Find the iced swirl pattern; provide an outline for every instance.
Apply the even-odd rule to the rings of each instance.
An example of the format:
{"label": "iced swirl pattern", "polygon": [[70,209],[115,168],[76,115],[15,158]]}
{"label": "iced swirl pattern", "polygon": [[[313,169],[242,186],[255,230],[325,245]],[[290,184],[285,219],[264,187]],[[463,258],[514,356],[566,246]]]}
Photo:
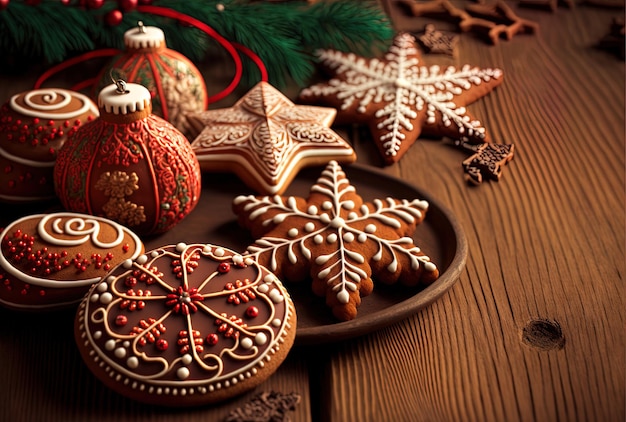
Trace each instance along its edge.
{"label": "iced swirl pattern", "polygon": [[86,96],[77,92],[70,91],[62,89],[39,89],[15,95],[11,98],[10,103],[12,109],[17,112],[27,116],[43,119],[63,120],[75,118],[89,112],[98,116],[98,110],[90,99]]}
{"label": "iced swirl pattern", "polygon": [[79,341],[83,346],[83,357],[102,370],[101,376],[142,394],[163,396],[165,402],[176,396],[199,395],[210,397],[211,392],[227,389],[255,376],[272,358],[295,319],[290,307],[291,299],[275,276],[255,262],[219,246],[181,243],[156,249],[122,264],[92,289],[81,305],[77,318]]}

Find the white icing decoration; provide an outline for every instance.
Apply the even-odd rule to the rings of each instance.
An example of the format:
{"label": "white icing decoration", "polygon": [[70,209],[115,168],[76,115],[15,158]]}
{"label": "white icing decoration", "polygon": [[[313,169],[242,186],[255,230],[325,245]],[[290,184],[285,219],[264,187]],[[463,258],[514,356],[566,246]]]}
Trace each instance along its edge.
{"label": "white icing decoration", "polygon": [[[277,350],[278,344],[283,343],[288,329],[292,326],[287,322],[292,315],[287,293],[275,276],[253,260],[249,263],[255,267],[256,279],[251,280],[255,289],[268,289],[270,298],[259,294],[255,300],[256,306],[268,306],[269,319],[240,326],[224,317],[219,316],[226,323],[239,331],[240,340],[233,343],[220,342],[221,351],[204,344],[204,353],[193,349],[188,353],[171,358],[181,344],[176,344],[181,338],[175,329],[167,332],[169,318],[187,318],[186,325],[194,329],[194,318],[210,318],[211,325],[216,317],[210,303],[225,300],[230,291],[203,291],[204,284],[198,288],[205,301],[197,302],[198,310],[187,315],[176,314],[167,307],[163,315],[153,315],[157,319],[149,320],[142,315],[141,331],[129,337],[131,317],[128,325],[118,326],[113,322],[119,311],[118,303],[125,299],[138,300],[137,296],[128,294],[124,278],[131,273],[120,266],[112,272],[104,294],[111,294],[114,299],[110,305],[100,303],[82,302],[78,314],[78,329],[91,359],[102,368],[112,380],[148,394],[154,394],[171,397],[206,393],[232,386],[258,373],[257,368],[263,367]],[[144,266],[135,266],[133,270],[144,271],[154,277],[153,268],[167,268],[173,260],[194,259],[194,252],[203,250],[203,245],[188,245],[184,251],[176,251],[175,246],[161,247],[158,255],[146,254],[149,258]],[[141,295],[141,300],[148,303],[147,308],[153,310],[150,301],[164,302],[172,290],[171,282],[178,286],[182,283],[172,274],[155,275],[157,282],[148,285],[151,295]],[[201,271],[204,260],[211,260],[210,268],[225,260],[209,255],[202,256],[195,271]],[[169,347],[166,353],[162,353],[158,342],[162,339],[168,341]],[[243,257],[223,248],[223,256],[227,258],[235,256]],[[232,361],[239,361],[237,368],[232,370]],[[151,340],[144,333],[154,335]],[[217,274],[208,274],[209,280]],[[173,373],[177,379],[170,379]],[[97,343],[95,337],[101,337]]]}
{"label": "white icing decoration", "polygon": [[257,291],[261,293],[267,293],[269,290],[269,286],[266,284],[262,284],[257,287]]}
{"label": "white icing decoration", "polygon": [[185,250],[187,246],[186,243],[181,242],[177,244],[176,245],[176,251],[181,252]]}
{"label": "white icing decoration", "polygon": [[96,294],[92,294],[90,297],[91,302],[95,302],[99,301],[99,294],[95,293]]}
{"label": "white icing decoration", "polygon": [[180,380],[184,380],[188,378],[190,374],[190,372],[188,368],[186,367],[182,367],[177,370],[177,376]]}
{"label": "white icing decoration", "polygon": [[352,161],[355,153],[351,146],[330,128],[336,115],[335,108],[297,105],[267,82],[260,82],[254,87],[232,107],[205,111],[194,116],[206,126],[191,144],[202,166],[210,167],[216,164],[232,163],[241,167],[259,187],[258,189],[271,195],[284,191],[290,180],[303,163],[311,159],[334,158]]}
{"label": "white icing decoration", "polygon": [[501,77],[503,72],[499,69],[478,69],[466,65],[459,69],[451,66],[442,71],[438,66],[421,66],[414,37],[407,33],[400,33],[394,40],[383,60],[375,59],[368,60],[351,53],[344,53],[333,50],[318,50],[318,56],[322,63],[335,71],[335,77],[326,83],[317,84],[303,90],[299,93],[304,100],[312,96],[335,97],[342,101],[339,109],[356,108],[357,113],[363,113],[370,109],[372,104],[380,104],[379,108],[375,115],[377,129],[383,129],[377,141],[381,143],[387,155],[396,156],[403,141],[414,128],[413,121],[417,118],[420,111],[425,110],[428,125],[436,124],[438,120],[445,126],[456,126],[461,137],[474,135],[484,139],[484,129],[479,121],[470,119],[462,105],[458,104],[455,97],[477,85]]}
{"label": "white icing decoration", "polygon": [[102,293],[108,290],[108,284],[105,282],[101,282],[103,283],[99,283],[96,289],[98,292]]}
{"label": "white icing decoration", "polygon": [[[359,283],[369,277],[368,272],[361,267],[368,260],[381,261],[385,252],[385,259],[391,259],[386,268],[394,273],[399,270],[398,256],[405,256],[413,269],[419,269],[420,263],[428,263],[429,272],[435,271],[436,267],[427,256],[421,255],[418,247],[412,246],[413,240],[409,237],[387,239],[378,237],[379,226],[386,226],[399,230],[405,225],[411,225],[423,218],[423,212],[428,209],[428,202],[421,200],[397,200],[392,198],[376,199],[357,208],[355,201],[344,197],[357,191],[350,183],[336,161],[331,161],[322,173],[316,184],[311,187],[311,194],[323,195],[330,199],[321,201],[323,212],[316,214],[310,213],[316,207],[306,204],[304,210],[298,209],[297,202],[293,201],[292,205],[285,204],[280,196],[266,197],[247,196],[241,203],[250,220],[263,219],[264,213],[277,214],[305,219],[297,236],[290,236],[286,238],[262,237],[248,248],[248,255],[257,258],[264,254],[269,260],[268,268],[275,269],[279,267],[277,257],[283,253],[280,249],[284,248],[290,263],[296,264],[299,258],[312,261],[320,268],[316,275],[319,279],[326,280],[334,292],[344,300],[348,291],[357,291]],[[311,239],[317,246],[325,242],[336,249],[327,254],[315,256],[309,247]],[[365,257],[360,251],[365,243],[372,244],[373,255]],[[342,215],[342,210],[350,210],[347,220]],[[352,246],[355,240],[360,243],[356,246]],[[261,221],[264,225],[269,218]]]}
{"label": "white icing decoration", "polygon": [[256,334],[254,341],[257,345],[265,345],[267,341],[267,336],[265,333],[261,332],[260,332]]}
{"label": "white icing decoration", "polygon": [[123,115],[143,110],[151,104],[151,96],[149,90],[142,85],[128,82],[125,86],[126,92],[121,94],[117,91],[118,89],[117,84],[112,84],[105,87],[101,90],[98,96],[98,106],[107,112],[116,115]]}
{"label": "white icing decoration", "polygon": [[148,257],[145,255],[140,255],[136,260],[137,263],[141,265],[145,264],[148,260]]}
{"label": "white icing decoration", "polygon": [[104,304],[108,304],[112,301],[113,297],[111,293],[110,292],[106,292],[100,295],[100,303]]}
{"label": "white icing decoration", "polygon": [[[74,119],[88,112],[98,116],[98,111],[93,102],[86,96],[80,93],[63,89],[55,88],[46,88],[29,91],[25,93],[12,96],[10,100],[10,105],[11,109],[18,113],[31,117],[53,120],[65,120]],[[61,112],[62,109],[68,106],[71,102],[73,98],[79,100],[80,105],[77,109]],[[21,96],[27,107],[24,107],[18,103]],[[44,104],[33,101],[34,98],[39,98]]]}
{"label": "white icing decoration", "polygon": [[253,345],[253,343],[251,339],[247,337],[241,340],[241,346],[246,349],[250,349]]}

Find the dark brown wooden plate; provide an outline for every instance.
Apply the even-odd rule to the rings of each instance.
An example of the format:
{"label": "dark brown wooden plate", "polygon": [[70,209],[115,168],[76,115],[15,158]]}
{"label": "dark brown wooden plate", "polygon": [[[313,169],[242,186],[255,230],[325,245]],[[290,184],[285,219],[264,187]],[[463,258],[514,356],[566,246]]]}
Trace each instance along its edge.
{"label": "dark brown wooden plate", "polygon": [[[441,274],[438,280],[426,288],[409,288],[399,285],[388,286],[376,283],[372,294],[363,299],[356,319],[346,322],[337,322],[321,298],[314,296],[310,289],[310,282],[286,283],[295,303],[298,317],[296,344],[316,344],[342,340],[372,332],[405,318],[436,300],[456,282],[465,264],[467,252],[467,244],[462,230],[452,213],[440,205],[429,195],[418,188],[389,175],[373,167],[355,164],[341,166],[359,195],[366,201],[389,196],[400,199],[426,199],[430,204],[426,218],[413,235],[415,242],[438,266]],[[147,249],[180,242],[191,243],[211,243],[220,245],[242,252],[254,240],[248,232],[240,227],[231,209],[232,201],[236,195],[253,193],[238,179],[230,174],[207,174],[203,178],[203,188],[200,202],[189,216],[167,233],[145,240]],[[300,172],[285,194],[307,197],[310,188],[321,174],[323,167],[311,167]]]}

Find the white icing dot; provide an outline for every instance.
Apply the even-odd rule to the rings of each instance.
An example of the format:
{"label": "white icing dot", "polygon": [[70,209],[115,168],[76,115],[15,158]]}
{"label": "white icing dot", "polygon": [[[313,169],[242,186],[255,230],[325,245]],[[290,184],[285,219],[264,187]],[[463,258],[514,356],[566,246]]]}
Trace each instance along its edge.
{"label": "white icing dot", "polygon": [[261,293],[267,293],[268,289],[269,291],[269,286],[266,284],[262,284],[257,287],[257,291]]}
{"label": "white icing dot", "polygon": [[338,238],[337,234],[333,233],[332,233],[328,235],[327,240],[328,243],[334,243],[336,242]]}
{"label": "white icing dot", "polygon": [[109,283],[113,283],[116,279],[116,277],[112,275],[111,275],[107,277],[105,281]]}
{"label": "white icing dot", "polygon": [[347,304],[349,301],[349,294],[346,290],[342,290],[336,294],[338,295],[336,296],[338,301],[343,304]]}
{"label": "white icing dot", "polygon": [[137,357],[133,356],[127,359],[127,366],[132,369],[134,369],[138,367],[139,363],[139,361]]}
{"label": "white icing dot", "polygon": [[355,212],[350,212],[348,215],[348,219],[351,220],[357,219],[358,218],[358,214]]}
{"label": "white icing dot", "polygon": [[435,264],[431,262],[426,262],[424,265],[424,267],[426,270],[431,272],[436,270],[437,268]]}
{"label": "white icing dot", "polygon": [[338,216],[337,216],[330,221],[330,226],[334,228],[336,228],[343,227],[345,224],[345,220],[342,218]]}
{"label": "white icing dot", "polygon": [[93,335],[94,339],[100,339],[102,335],[102,331],[95,331]]}
{"label": "white icing dot", "polygon": [[99,285],[97,287],[97,291],[101,293],[102,293],[108,290],[108,284],[105,282],[101,282],[103,283],[99,283]]}
{"label": "white icing dot", "polygon": [[375,233],[377,229],[377,227],[373,224],[367,224],[364,229],[366,233]]}
{"label": "white icing dot", "polygon": [[267,337],[265,333],[261,332],[260,332],[256,334],[254,342],[259,345],[264,345],[267,341]]}
{"label": "white icing dot", "polygon": [[176,251],[180,252],[184,251],[187,245],[185,244],[187,243],[181,242],[177,244],[176,243],[175,249],[176,247]]}
{"label": "white icing dot", "polygon": [[254,263],[254,259],[250,257],[247,257],[244,262],[245,264],[249,266],[253,264]]}
{"label": "white icing dot", "polygon": [[129,346],[130,348],[130,342],[127,340],[122,343],[124,347],[128,348]]}
{"label": "white icing dot", "polygon": [[237,265],[241,265],[243,262],[243,257],[240,255],[234,255],[232,258],[233,263]]}
{"label": "white icing dot", "polygon": [[143,254],[138,257],[137,256],[136,262],[140,264],[141,265],[145,264],[148,260],[148,257],[144,254]]}
{"label": "white icing dot", "polygon": [[188,354],[185,354],[182,358],[182,360],[183,364],[188,365],[193,361],[193,359],[192,355]]}
{"label": "white icing dot", "polygon": [[279,318],[275,318],[272,322],[272,325],[276,327],[279,327],[280,326],[282,322]]}
{"label": "white icing dot", "polygon": [[99,299],[99,294],[94,294],[90,297],[90,301],[93,303],[97,302]]}
{"label": "white icing dot", "polygon": [[241,340],[241,345],[244,349],[248,349],[252,347],[253,346],[253,342],[250,338],[246,337]]}
{"label": "white icing dot", "polygon": [[119,347],[115,349],[114,353],[117,358],[124,358],[126,355],[126,349],[123,348],[123,347]]}
{"label": "white icing dot", "polygon": [[189,369],[185,367],[182,367],[177,370],[177,377],[182,380],[186,379],[189,377],[190,373]]}
{"label": "white icing dot", "polygon": [[231,381],[227,380],[223,382],[225,383],[223,384],[225,388],[231,387],[230,386],[230,382]]}
{"label": "white icing dot", "polygon": [[290,237],[296,237],[298,234],[298,230],[296,228],[292,228],[288,230],[287,235]]}
{"label": "white icing dot", "polygon": [[342,207],[345,209],[350,210],[354,209],[355,205],[354,201],[350,200],[343,202]]}
{"label": "white icing dot", "polygon": [[284,300],[284,296],[282,295],[278,289],[273,289],[269,294],[270,299],[275,303],[280,303]]}
{"label": "white icing dot", "polygon": [[307,209],[307,213],[311,215],[316,215],[318,211],[317,207],[313,205],[312,205]]}
{"label": "white icing dot", "polygon": [[130,269],[131,268],[133,263],[131,259],[125,259],[122,264],[123,268],[128,269]]}
{"label": "white icing dot", "polygon": [[105,349],[109,351],[111,351],[115,349],[116,345],[115,340],[111,339],[105,343]]}
{"label": "white icing dot", "polygon": [[113,299],[113,297],[111,293],[109,292],[104,292],[100,297],[100,302],[105,305],[110,303]]}
{"label": "white icing dot", "polygon": [[322,235],[319,234],[314,236],[313,240],[316,244],[320,244],[323,243],[323,239],[324,240]]}
{"label": "white icing dot", "polygon": [[202,252],[204,254],[208,254],[210,253],[212,249],[210,245],[204,245]]}
{"label": "white icing dot", "polygon": [[272,274],[270,273],[266,275],[263,280],[266,283],[271,283],[275,281],[275,276]]}
{"label": "white icing dot", "polygon": [[152,251],[150,254],[152,258],[156,258],[159,254],[159,252],[155,250],[156,251]]}
{"label": "white icing dot", "polygon": [[216,256],[221,257],[225,255],[225,250],[222,248],[217,248],[214,253]]}
{"label": "white icing dot", "polygon": [[354,234],[350,232],[346,232],[343,237],[344,241],[349,243],[354,241],[355,238]]}
{"label": "white icing dot", "polygon": [[313,231],[315,228],[315,227],[314,223],[310,222],[307,222],[304,227],[304,230],[309,233]]}
{"label": "white icing dot", "polygon": [[327,210],[332,209],[333,207],[333,205],[331,201],[324,201],[322,204],[322,209]]}
{"label": "white icing dot", "polygon": [[366,242],[367,238],[367,235],[364,233],[359,233],[357,240],[362,243]]}
{"label": "white icing dot", "polygon": [[319,215],[319,220],[325,224],[326,224],[330,223],[331,219],[331,217],[326,213]]}

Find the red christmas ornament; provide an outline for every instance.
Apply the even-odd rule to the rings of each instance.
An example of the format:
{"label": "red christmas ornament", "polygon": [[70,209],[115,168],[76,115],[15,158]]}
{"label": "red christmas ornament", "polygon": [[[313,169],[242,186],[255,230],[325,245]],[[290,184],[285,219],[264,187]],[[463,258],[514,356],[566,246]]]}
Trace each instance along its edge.
{"label": "red christmas ornament", "polygon": [[134,10],[137,6],[139,1],[135,0],[119,0],[118,3],[119,7],[124,11],[130,11]]}
{"label": "red christmas ornament", "polygon": [[107,25],[112,26],[116,26],[120,24],[122,22],[123,18],[123,13],[119,10],[112,10],[105,15],[105,21]]}
{"label": "red christmas ornament", "polygon": [[88,97],[77,92],[56,88],[47,88],[27,91],[14,95],[0,107],[0,183],[0,202],[28,202],[54,199],[53,170],[58,151],[71,133],[75,132],[81,125],[96,118],[98,114],[98,108]]}
{"label": "red christmas ornament", "polygon": [[125,32],[124,39],[126,50],[125,54],[114,59],[103,71],[100,77],[100,87],[110,83],[110,75],[112,70],[125,75],[125,79],[145,86],[151,92],[153,113],[167,120],[185,134],[189,134],[189,125],[186,117],[191,113],[203,111],[208,107],[208,97],[205,83],[201,73],[189,59],[176,51],[167,48],[163,31],[157,27],[145,26],[140,22],[139,26]]}
{"label": "red christmas ornament", "polygon": [[4,10],[5,9],[9,6],[10,0],[0,0],[0,11]]}
{"label": "red christmas ornament", "polygon": [[201,188],[201,177],[199,164],[188,140],[174,127],[166,121],[151,113],[150,93],[142,85],[119,82],[106,87],[100,92],[98,100],[101,117],[83,126],[70,137],[59,151],[54,171],[55,190],[64,207],[69,210],[107,217],[128,227],[139,234],[152,234],[167,231],[193,210],[199,199]]}
{"label": "red christmas ornament", "polygon": [[88,8],[92,9],[96,9],[101,8],[104,4],[104,0],[87,0],[86,4]]}

